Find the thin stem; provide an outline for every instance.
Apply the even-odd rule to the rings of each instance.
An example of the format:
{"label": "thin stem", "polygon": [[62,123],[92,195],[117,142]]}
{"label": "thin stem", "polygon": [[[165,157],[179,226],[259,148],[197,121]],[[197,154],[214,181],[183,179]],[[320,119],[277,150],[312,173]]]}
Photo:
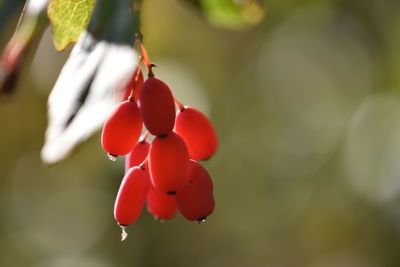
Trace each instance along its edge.
{"label": "thin stem", "polygon": [[174,99],[174,100],[176,104],[180,110],[181,111],[185,110],[185,108],[183,104],[176,99]]}
{"label": "thin stem", "polygon": [[150,78],[154,77],[154,74],[152,69],[157,66],[154,64],[150,64],[149,68],[148,69],[148,78]]}
{"label": "thin stem", "polygon": [[144,45],[142,40],[139,40],[140,44],[141,53],[142,55],[143,61],[149,71],[150,71],[151,67],[151,65],[152,65],[150,60],[146,49]]}
{"label": "thin stem", "polygon": [[136,39],[135,46],[138,42],[140,47],[141,52],[141,56],[142,60],[146,67],[148,71],[148,76],[149,78],[154,77],[154,74],[152,70],[156,65],[151,63],[151,61],[149,57],[146,49],[143,42],[143,36],[140,32],[138,35],[137,33]]}
{"label": "thin stem", "polygon": [[134,102],[135,101],[134,96],[135,92],[137,89],[137,85],[141,71],[141,62],[142,62],[141,58],[140,58],[136,68],[136,70],[134,74],[132,87],[130,95],[128,98],[128,99],[130,102]]}

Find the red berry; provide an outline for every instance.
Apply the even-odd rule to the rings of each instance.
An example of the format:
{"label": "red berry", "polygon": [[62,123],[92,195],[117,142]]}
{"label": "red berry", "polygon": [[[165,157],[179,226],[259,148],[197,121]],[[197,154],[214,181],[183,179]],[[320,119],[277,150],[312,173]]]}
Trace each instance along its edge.
{"label": "red berry", "polygon": [[190,158],[198,160],[202,160],[210,158],[217,150],[217,137],[214,130],[212,125],[208,119],[204,114],[197,110],[189,106],[185,106],[183,110],[180,110],[176,117],[176,121],[175,130],[182,138],[185,142],[187,146],[189,153]]}
{"label": "red berry", "polygon": [[149,190],[147,196],[147,208],[150,214],[151,214],[157,219],[167,220],[173,217],[176,213],[177,208],[176,206],[176,202],[174,197],[158,190],[153,187],[150,182]]}
{"label": "red berry", "polygon": [[127,154],[125,160],[125,172],[126,172],[131,168],[135,166],[139,166],[146,158],[148,154],[150,148],[150,144],[147,141],[143,140],[144,141],[139,141],[134,147],[132,151]]}
{"label": "red berry", "polygon": [[145,171],[138,167],[134,167],[129,170],[126,174],[121,184],[116,200],[114,208],[114,216],[116,220],[120,225],[125,226],[133,223],[139,216],[143,207],[145,201],[149,186],[149,179],[148,175]]}
{"label": "red berry", "polygon": [[151,180],[156,189],[170,194],[174,194],[183,187],[186,181],[189,164],[188,152],[184,141],[176,133],[172,132],[164,137],[156,137],[153,141],[150,148],[148,160]]}
{"label": "red berry", "polygon": [[175,105],[173,96],[169,88],[165,83],[158,79],[151,77],[145,81],[141,89],[139,98],[140,104],[140,112],[142,116],[144,124],[150,133],[156,136],[165,135],[172,131],[174,126],[175,118]]}
{"label": "red berry", "polygon": [[[144,80],[142,72],[139,69],[139,74],[136,78],[137,72],[135,71],[128,85],[126,86],[124,95],[123,100],[128,100],[132,90],[134,90],[134,99],[137,103],[139,96],[141,87],[142,87]],[[135,83],[135,79],[137,78],[136,85]],[[134,86],[135,84],[135,88]]]}
{"label": "red berry", "polygon": [[193,221],[202,221],[213,212],[215,206],[215,202],[213,196],[213,187],[211,179],[208,173],[201,165],[194,161],[190,161],[190,164],[188,176],[188,181],[184,187],[176,193],[176,200],[177,206],[182,215],[187,219]]}
{"label": "red berry", "polygon": [[111,155],[124,155],[128,153],[132,150],[138,139],[140,135],[142,128],[142,122],[136,103],[128,101],[123,101],[116,106],[108,117],[103,127],[102,135],[101,139],[103,148]]}

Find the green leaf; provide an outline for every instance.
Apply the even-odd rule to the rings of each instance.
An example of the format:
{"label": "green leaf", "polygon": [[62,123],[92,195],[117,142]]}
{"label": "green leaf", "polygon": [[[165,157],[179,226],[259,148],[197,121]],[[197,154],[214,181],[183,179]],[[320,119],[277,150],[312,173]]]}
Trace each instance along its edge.
{"label": "green leaf", "polygon": [[71,43],[76,42],[81,32],[86,29],[87,26],[92,13],[95,2],[95,0],[51,0],[51,1],[48,7],[48,16],[52,24],[53,38],[53,42],[57,50],[61,51],[66,48],[67,45]]}
{"label": "green leaf", "polygon": [[203,14],[212,25],[216,27],[234,30],[242,29],[260,23],[265,15],[265,11],[263,3],[261,0],[185,0],[198,9],[200,9]]}

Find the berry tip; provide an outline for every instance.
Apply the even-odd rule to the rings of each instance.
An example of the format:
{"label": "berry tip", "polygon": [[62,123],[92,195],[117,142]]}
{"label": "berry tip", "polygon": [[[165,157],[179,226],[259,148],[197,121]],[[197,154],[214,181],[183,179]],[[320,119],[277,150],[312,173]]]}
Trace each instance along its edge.
{"label": "berry tip", "polygon": [[108,153],[107,155],[108,159],[115,162],[117,160],[118,156],[116,155],[115,155]]}
{"label": "berry tip", "polygon": [[121,241],[123,241],[127,239],[128,235],[127,230],[126,232],[126,227],[122,225],[120,225],[122,233],[121,231]]}
{"label": "berry tip", "polygon": [[205,217],[201,217],[197,219],[197,221],[200,225],[202,222],[206,222],[205,221],[207,217],[208,216],[203,216]]}

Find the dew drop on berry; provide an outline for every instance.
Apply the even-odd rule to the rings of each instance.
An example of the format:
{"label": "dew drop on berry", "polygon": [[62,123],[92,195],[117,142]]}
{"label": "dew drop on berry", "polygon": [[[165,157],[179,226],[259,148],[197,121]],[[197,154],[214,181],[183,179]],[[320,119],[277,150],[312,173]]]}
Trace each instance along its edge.
{"label": "dew drop on berry", "polygon": [[190,158],[198,160],[202,160],[210,158],[216,151],[218,143],[216,134],[212,125],[208,119],[204,114],[197,110],[189,106],[185,106],[184,109],[179,111],[176,117],[175,131],[180,135],[185,142],[187,146],[189,153]]}
{"label": "dew drop on berry", "polygon": [[211,179],[207,171],[199,164],[191,159],[189,169],[188,178],[188,182],[181,190],[177,192],[176,197],[175,197],[178,209],[185,218],[192,221],[197,221],[201,222],[205,220],[213,211],[215,206],[215,201],[213,195],[213,187]]}
{"label": "dew drop on berry", "polygon": [[188,151],[184,142],[176,133],[172,132],[164,137],[156,137],[153,141],[150,148],[148,160],[151,181],[155,188],[168,194],[173,195],[180,189],[183,187],[186,182],[187,178],[189,163]]}
{"label": "dew drop on berry", "polygon": [[138,139],[140,135],[142,128],[142,122],[139,111],[135,102],[123,101],[116,106],[111,112],[107,118],[102,131],[102,135],[101,139],[103,148],[111,155],[116,156],[120,155],[124,155],[128,153],[132,150]]}
{"label": "dew drop on berry", "polygon": [[133,167],[126,173],[123,179],[118,192],[114,208],[114,216],[117,222],[122,226],[126,226],[131,224],[136,221],[140,214],[143,208],[147,194],[149,186],[149,179],[148,175],[145,171],[138,167]]}
{"label": "dew drop on berry", "polygon": [[172,131],[175,121],[175,105],[173,96],[170,89],[165,83],[158,79],[151,77],[144,82],[141,90],[139,98],[140,106],[140,112],[142,116],[144,124],[150,133],[156,136],[165,135]]}
{"label": "dew drop on berry", "polygon": [[202,217],[197,219],[198,224],[200,224],[206,221],[207,217]]}

